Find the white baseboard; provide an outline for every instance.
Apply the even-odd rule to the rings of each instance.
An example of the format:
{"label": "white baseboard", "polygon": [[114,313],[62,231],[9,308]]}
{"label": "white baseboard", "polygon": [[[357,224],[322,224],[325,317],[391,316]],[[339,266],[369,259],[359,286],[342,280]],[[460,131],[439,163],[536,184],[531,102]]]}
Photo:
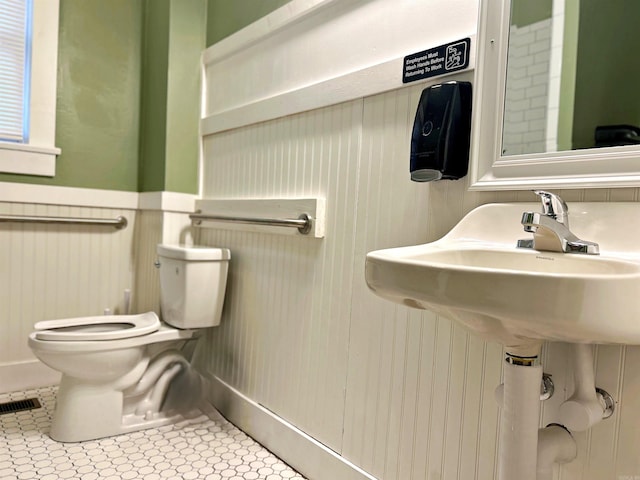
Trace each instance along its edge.
{"label": "white baseboard", "polygon": [[60,373],[48,367],[38,360],[24,362],[0,365],[0,393],[6,393],[27,390],[46,386],[59,384],[61,375]]}
{"label": "white baseboard", "polygon": [[244,395],[217,377],[205,379],[205,397],[223,416],[310,480],[376,480],[375,478],[296,427]]}

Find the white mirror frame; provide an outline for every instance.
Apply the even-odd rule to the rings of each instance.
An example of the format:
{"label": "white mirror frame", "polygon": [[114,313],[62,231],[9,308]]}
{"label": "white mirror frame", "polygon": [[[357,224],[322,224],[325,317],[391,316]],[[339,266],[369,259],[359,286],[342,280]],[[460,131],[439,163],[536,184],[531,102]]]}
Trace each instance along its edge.
{"label": "white mirror frame", "polygon": [[640,186],[640,146],[627,146],[508,156],[501,156],[504,95],[505,89],[507,52],[510,17],[510,0],[482,0],[479,21],[477,63],[475,74],[471,158],[471,190],[524,190],[534,188],[600,188]]}

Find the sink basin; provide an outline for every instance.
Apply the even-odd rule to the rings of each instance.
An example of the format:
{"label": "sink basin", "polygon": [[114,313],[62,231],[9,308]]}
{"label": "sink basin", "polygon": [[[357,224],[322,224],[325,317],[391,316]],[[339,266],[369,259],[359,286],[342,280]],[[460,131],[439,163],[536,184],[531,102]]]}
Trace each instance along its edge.
{"label": "sink basin", "polygon": [[640,203],[574,203],[569,205],[571,229],[578,237],[600,243],[600,255],[567,254],[516,248],[516,240],[531,237],[522,228],[520,221],[523,211],[539,211],[537,203],[486,204],[472,211],[443,238],[433,243],[374,251],[367,254],[365,268],[366,281],[370,289],[383,298],[412,307],[430,310],[455,320],[485,339],[499,342],[508,347],[536,350],[540,342],[549,340],[584,343],[640,344],[640,236],[640,227],[629,219],[640,219]]}

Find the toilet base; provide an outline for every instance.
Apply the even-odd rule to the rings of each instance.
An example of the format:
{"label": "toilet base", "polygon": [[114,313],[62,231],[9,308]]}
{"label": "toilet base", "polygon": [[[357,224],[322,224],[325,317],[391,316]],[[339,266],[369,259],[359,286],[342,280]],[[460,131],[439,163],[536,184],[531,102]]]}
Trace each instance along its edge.
{"label": "toilet base", "polygon": [[80,442],[124,434],[151,428],[155,428],[176,423],[200,416],[203,412],[195,406],[186,412],[179,412],[175,409],[141,415],[133,413],[122,415],[123,396],[122,392],[101,390],[93,387],[85,389],[76,387],[71,389],[64,389],[64,377],[59,390],[49,435],[54,440],[59,442],[70,443]]}
{"label": "toilet base", "polygon": [[[201,397],[200,375],[181,357],[170,350],[156,357],[156,365],[160,364],[162,371],[161,380],[152,382],[151,387],[146,388],[144,379],[149,377],[149,369],[139,382],[123,391],[118,387],[118,383],[98,384],[63,375],[59,388],[49,436],[54,440],[61,442],[79,442],[123,434],[150,428],[155,428],[176,423],[196,417],[202,414],[198,404]],[[182,367],[174,365],[166,370],[162,368],[162,364],[179,358],[182,362]],[[155,373],[150,376],[155,380]]]}

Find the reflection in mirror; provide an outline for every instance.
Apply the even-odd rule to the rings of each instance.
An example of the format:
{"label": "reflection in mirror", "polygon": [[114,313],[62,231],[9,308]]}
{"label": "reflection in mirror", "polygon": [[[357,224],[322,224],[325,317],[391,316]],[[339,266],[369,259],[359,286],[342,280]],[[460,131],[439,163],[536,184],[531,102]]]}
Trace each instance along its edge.
{"label": "reflection in mirror", "polygon": [[636,60],[635,47],[640,41],[640,1],[630,0],[511,0],[511,21],[509,34],[502,148],[502,156],[636,144],[640,144],[640,62]]}

